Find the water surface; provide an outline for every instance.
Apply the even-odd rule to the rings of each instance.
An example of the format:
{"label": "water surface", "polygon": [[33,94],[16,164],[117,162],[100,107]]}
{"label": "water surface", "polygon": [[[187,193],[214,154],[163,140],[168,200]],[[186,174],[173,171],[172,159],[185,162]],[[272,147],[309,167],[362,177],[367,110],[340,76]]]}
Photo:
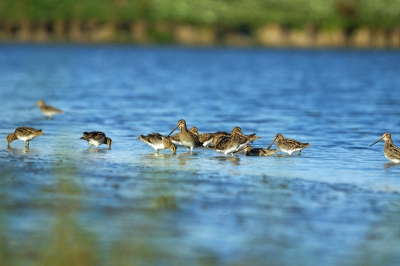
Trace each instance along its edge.
{"label": "water surface", "polygon": [[[137,263],[142,265],[207,265],[395,265],[400,259],[400,228],[400,166],[390,164],[383,155],[383,142],[369,148],[385,132],[391,132],[395,144],[399,143],[400,55],[399,51],[353,50],[320,50],[205,48],[71,45],[16,45],[2,44],[0,48],[0,77],[1,121],[0,135],[4,139],[0,153],[0,193],[2,213],[0,217],[3,257],[7,263],[40,265],[44,261],[59,260],[54,254],[72,245],[65,257],[82,250],[93,261],[84,261],[86,265],[109,265]],[[208,149],[196,149],[193,155],[180,146],[175,157],[166,150],[155,156],[151,147],[135,139],[141,134],[156,132],[168,134],[180,119],[185,119],[189,127],[196,126],[200,132],[231,131],[234,126],[240,126],[245,134],[256,133],[263,138],[254,142],[254,147],[267,147],[278,132],[287,137],[313,144],[300,155],[284,155],[265,158],[238,156],[224,156]],[[33,140],[28,152],[21,141],[14,141],[8,150],[5,137],[19,126],[29,126],[43,130],[47,134]],[[106,150],[105,144],[96,150],[88,150],[88,143],[79,139],[83,131],[103,131],[113,139],[112,150]],[[50,120],[43,119],[38,109],[30,109],[39,98],[66,112]],[[76,235],[71,241],[62,242],[66,235]]]}

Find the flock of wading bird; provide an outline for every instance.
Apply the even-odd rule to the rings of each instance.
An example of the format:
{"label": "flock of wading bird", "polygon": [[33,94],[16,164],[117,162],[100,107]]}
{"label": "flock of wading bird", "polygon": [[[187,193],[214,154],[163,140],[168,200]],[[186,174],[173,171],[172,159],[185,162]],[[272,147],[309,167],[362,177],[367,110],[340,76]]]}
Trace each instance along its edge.
{"label": "flock of wading bird", "polygon": [[[240,127],[234,127],[231,133],[219,131],[214,133],[199,133],[197,127],[192,127],[188,131],[185,120],[181,119],[173,130],[166,136],[159,133],[153,133],[146,135],[141,135],[138,139],[151,146],[157,154],[161,150],[169,149],[176,155],[177,145],[183,146],[192,152],[195,147],[205,147],[213,149],[218,152],[232,155],[243,151],[246,156],[272,156],[279,151],[291,154],[297,151],[299,155],[303,149],[312,146],[308,143],[303,143],[293,139],[285,138],[282,134],[278,133],[267,148],[253,148],[249,143],[261,138],[254,133],[250,135],[243,134]],[[25,142],[25,148],[29,149],[29,141],[41,135],[45,134],[41,129],[39,130],[29,127],[18,127],[14,132],[6,137],[9,148],[12,141],[18,139]],[[393,144],[390,133],[384,133],[382,137],[370,145],[371,146],[382,140],[385,140],[384,150],[384,154],[386,158],[395,163],[400,163],[400,149]],[[97,149],[100,144],[105,144],[111,149],[112,138],[107,137],[105,133],[99,131],[83,132],[83,136],[80,139],[86,140],[89,144],[89,149],[94,145]],[[62,110],[53,107],[45,104],[44,100],[39,100],[34,107],[39,106],[42,113],[47,119],[53,119],[54,115],[62,113]],[[180,132],[174,135],[171,135],[179,126]],[[269,149],[277,141],[277,149]]]}
{"label": "flock of wading bird", "polygon": [[[249,143],[261,138],[254,133],[250,135],[243,134],[240,127],[236,126],[233,128],[232,133],[219,131],[214,133],[205,133],[199,134],[198,129],[194,126],[188,131],[185,120],[182,119],[178,121],[177,126],[172,130],[168,136],[164,136],[159,133],[152,133],[145,136],[141,135],[138,139],[146,143],[155,149],[156,154],[159,150],[170,149],[174,155],[177,149],[177,145],[183,146],[192,152],[195,147],[205,147],[213,149],[218,152],[232,155],[244,151],[245,155],[250,156],[273,156],[276,152],[281,151],[291,154],[296,151],[300,154],[303,149],[312,146],[308,143],[303,143],[292,139],[284,138],[280,133],[276,134],[275,138],[268,148],[253,148]],[[274,142],[277,142],[278,149],[270,149]],[[174,135],[171,135],[179,126],[180,132]]]}
{"label": "flock of wading bird", "polygon": [[[33,139],[37,137],[45,134],[42,129],[38,130],[30,127],[22,126],[24,127],[19,127],[15,129],[14,133],[10,134],[6,137],[9,148],[12,141],[18,139],[25,142],[25,148],[29,150],[29,142]],[[98,131],[93,131],[91,132],[83,132],[83,136],[80,139],[86,140],[89,144],[89,148],[93,146],[97,147],[102,144],[106,144],[108,147],[108,149],[111,149],[111,142],[113,141],[102,132]],[[46,104],[43,100],[39,100],[32,108],[39,106],[41,113],[44,115],[46,119],[53,119],[54,115],[63,113],[63,111]]]}

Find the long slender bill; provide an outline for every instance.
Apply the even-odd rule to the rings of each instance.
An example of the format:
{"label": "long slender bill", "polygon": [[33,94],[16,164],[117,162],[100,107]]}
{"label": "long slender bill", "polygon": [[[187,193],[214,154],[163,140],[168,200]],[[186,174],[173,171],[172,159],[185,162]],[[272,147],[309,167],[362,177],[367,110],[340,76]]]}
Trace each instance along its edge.
{"label": "long slender bill", "polygon": [[383,137],[382,137],[375,142],[370,145],[370,147],[377,143],[383,139]]}
{"label": "long slender bill", "polygon": [[276,140],[276,137],[275,137],[271,144],[267,147],[267,149],[268,151],[275,142]]}
{"label": "long slender bill", "polygon": [[177,125],[168,135],[168,137],[177,129],[179,125]]}
{"label": "long slender bill", "polygon": [[251,143],[253,143],[253,141],[252,141],[248,138],[247,137],[247,136],[242,133],[239,134],[246,139]]}

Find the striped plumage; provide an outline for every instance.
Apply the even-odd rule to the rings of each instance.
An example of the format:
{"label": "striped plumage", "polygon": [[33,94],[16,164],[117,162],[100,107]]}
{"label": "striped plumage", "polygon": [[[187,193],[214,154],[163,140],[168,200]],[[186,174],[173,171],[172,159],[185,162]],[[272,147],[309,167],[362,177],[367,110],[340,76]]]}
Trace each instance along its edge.
{"label": "striped plumage", "polygon": [[155,153],[158,153],[160,149],[161,150],[170,149],[174,155],[175,153],[176,155],[177,146],[172,142],[170,138],[167,137],[155,132],[147,135],[146,136],[142,135],[141,136],[136,139],[138,139],[151,146],[155,151]]}
{"label": "striped plumage", "polygon": [[231,133],[220,131],[213,133],[213,138],[211,142],[208,146],[212,148],[215,147],[218,142],[220,142],[221,139],[225,137],[230,137],[231,135]]}
{"label": "striped plumage", "polygon": [[168,138],[178,127],[180,128],[179,137],[180,142],[182,146],[186,147],[188,149],[192,152],[195,147],[201,146],[201,144],[196,134],[195,134],[187,129],[185,120],[181,119],[180,121],[179,119],[177,126],[169,133]]}
{"label": "striped plumage", "polygon": [[303,143],[293,139],[285,138],[284,138],[282,134],[278,133],[275,137],[274,139],[267,149],[271,149],[270,148],[276,141],[278,149],[291,155],[293,152],[298,151],[299,156],[300,154],[303,149],[312,146],[308,143]]}
{"label": "striped plumage", "polygon": [[[197,128],[196,127],[192,127],[190,130],[198,136],[199,140],[205,148],[211,146],[214,139],[214,138],[218,138],[222,136],[229,136],[230,134],[231,133],[223,132],[219,131],[214,133],[199,133]],[[213,144],[215,145],[217,141]]]}
{"label": "striped plumage", "polygon": [[221,137],[217,143],[212,148],[218,152],[221,152],[225,154],[225,155],[229,154],[233,155],[233,153],[237,151],[241,143],[241,137],[242,137],[246,138],[244,134],[242,132],[240,127],[237,126],[233,128],[232,133],[230,136]]}
{"label": "striped plumage", "polygon": [[36,137],[40,136],[44,134],[45,134],[41,129],[39,130],[29,127],[19,127],[13,132],[15,133],[10,134],[6,137],[8,145],[9,148],[11,143],[11,142],[16,139],[18,139],[25,142],[25,147],[29,147],[29,141],[30,141]]}
{"label": "striped plumage", "polygon": [[[172,142],[173,144],[182,146],[182,144],[180,140],[180,132],[177,133],[173,135],[171,135],[168,137]],[[188,130],[197,136],[198,138],[198,131],[196,127],[192,127]]]}
{"label": "striped plumage", "polygon": [[251,142],[251,143],[256,140],[261,138],[260,136],[256,136],[256,133],[254,133],[250,135],[246,135],[245,137],[241,137],[240,144],[238,149],[240,150],[241,149]]}
{"label": "striped plumage", "polygon": [[393,144],[390,133],[386,132],[387,133],[384,133],[382,137],[378,140],[372,144],[369,146],[371,146],[377,143],[382,140],[386,141],[385,142],[384,149],[384,154],[387,159],[395,163],[400,163],[400,149],[396,146]]}
{"label": "striped plumage", "polygon": [[251,145],[247,145],[243,147],[243,151],[244,150],[246,156],[273,156],[279,150],[275,149],[257,148],[253,148]]}
{"label": "striped plumage", "polygon": [[90,150],[91,146],[95,146],[97,149],[100,144],[107,144],[109,151],[111,148],[112,139],[106,136],[105,133],[98,131],[93,131],[91,132],[83,132],[83,136],[80,139],[86,140],[89,144],[89,148]]}

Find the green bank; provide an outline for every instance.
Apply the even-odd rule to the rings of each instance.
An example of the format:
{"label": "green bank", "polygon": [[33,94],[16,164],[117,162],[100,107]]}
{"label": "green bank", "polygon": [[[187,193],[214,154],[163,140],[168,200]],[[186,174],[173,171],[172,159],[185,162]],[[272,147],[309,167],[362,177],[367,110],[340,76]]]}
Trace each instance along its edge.
{"label": "green bank", "polygon": [[[89,0],[85,1],[73,0],[58,1],[52,0],[2,0],[0,4],[0,39],[35,40],[103,41],[170,43],[191,43],[208,44],[223,43],[280,45],[285,44],[324,45],[324,43],[334,45],[364,45],[398,46],[400,22],[400,0],[229,0]],[[306,38],[303,33],[314,40],[300,40]],[[382,41],[374,41],[374,39],[385,39]],[[265,38],[265,34],[273,37]]]}

